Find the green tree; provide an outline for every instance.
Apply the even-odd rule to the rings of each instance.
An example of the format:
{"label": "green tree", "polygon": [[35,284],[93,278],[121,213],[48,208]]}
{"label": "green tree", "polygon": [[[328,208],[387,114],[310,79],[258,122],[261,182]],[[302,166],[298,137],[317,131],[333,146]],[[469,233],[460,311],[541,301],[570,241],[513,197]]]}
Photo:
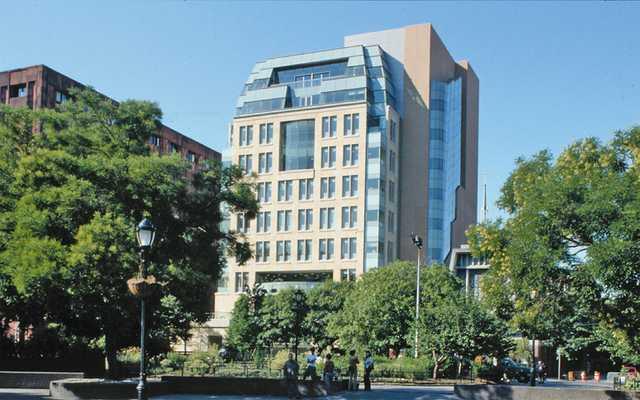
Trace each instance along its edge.
{"label": "green tree", "polygon": [[227,334],[226,343],[232,348],[242,353],[253,352],[256,348],[259,329],[258,322],[250,307],[250,297],[243,293],[235,302]]}
{"label": "green tree", "polygon": [[[640,341],[636,333],[640,328],[640,317],[636,311],[640,305],[637,266],[640,261],[640,211],[638,158],[640,154],[640,127],[616,133],[613,140],[604,144],[594,138],[580,140],[569,146],[555,159],[546,150],[526,159],[519,159],[514,170],[503,187],[498,204],[508,215],[506,222],[474,227],[470,232],[472,248],[476,254],[489,256],[493,267],[483,285],[489,301],[495,306],[504,303],[505,298],[513,299],[511,309],[504,313],[516,328],[528,336],[548,339],[563,347],[576,349],[587,343],[599,342],[601,348],[626,361],[640,360]],[[577,299],[588,299],[580,303],[575,307]],[[576,333],[579,341],[572,340]]]}
{"label": "green tree", "polygon": [[342,309],[347,296],[353,287],[353,283],[349,282],[334,282],[329,280],[320,285],[313,288],[307,294],[307,302],[309,310],[304,321],[304,331],[312,343],[322,349],[332,345],[338,338],[337,336],[330,334],[328,326],[333,315],[339,313]]}
{"label": "green tree", "polygon": [[296,298],[296,290],[288,289],[284,289],[273,295],[266,296],[258,313],[259,317],[259,332],[257,338],[258,345],[264,347],[270,347],[275,344],[281,344],[285,345],[289,348],[296,344],[296,340],[300,341],[307,336],[303,323],[309,310],[306,295],[302,292],[302,298],[299,302]]}
{"label": "green tree", "polygon": [[38,312],[31,315],[20,313],[19,320],[35,324],[45,320],[63,323],[71,333],[88,338],[105,338],[105,350],[111,372],[116,372],[118,349],[137,343],[138,303],[127,292],[126,280],[136,273],[139,260],[133,227],[145,216],[150,217],[158,228],[156,242],[150,256],[149,272],[163,283],[156,296],[149,299],[151,337],[162,319],[162,298],[171,295],[185,309],[190,310],[194,323],[207,319],[211,286],[217,279],[224,261],[223,250],[235,254],[242,263],[251,255],[248,245],[237,240],[234,234],[220,231],[220,203],[226,203],[231,212],[244,211],[251,219],[257,209],[253,188],[237,167],[225,169],[214,162],[194,171],[191,165],[177,156],[160,156],[151,153],[146,142],[160,127],[161,111],[151,102],[129,101],[117,104],[90,90],[72,93],[73,100],[54,110],[0,109],[0,153],[7,157],[0,162],[0,272],[9,277],[10,283],[27,304],[32,304]]}

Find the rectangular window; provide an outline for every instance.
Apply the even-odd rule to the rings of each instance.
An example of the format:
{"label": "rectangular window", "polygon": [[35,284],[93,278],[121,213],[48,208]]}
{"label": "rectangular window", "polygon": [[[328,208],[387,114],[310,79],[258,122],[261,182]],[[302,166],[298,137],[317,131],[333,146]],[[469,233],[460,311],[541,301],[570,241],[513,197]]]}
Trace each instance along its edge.
{"label": "rectangular window", "polygon": [[272,122],[267,124],[261,124],[259,130],[260,128],[259,137],[259,143],[262,144],[272,144],[273,138],[273,126]]}
{"label": "rectangular window", "polygon": [[252,155],[241,155],[240,154],[238,163],[241,169],[247,174],[251,174],[252,172]]}
{"label": "rectangular window", "polygon": [[266,153],[260,153],[259,156],[259,173],[268,173],[272,172],[272,154],[273,153],[270,152]]}
{"label": "rectangular window", "polygon": [[326,178],[321,178],[321,189],[320,198],[323,199],[331,199],[335,198],[335,177],[324,177]]}
{"label": "rectangular window", "polygon": [[322,138],[325,138],[329,136],[329,117],[323,117],[322,120]]}
{"label": "rectangular window", "polygon": [[247,219],[244,213],[242,213],[237,215],[237,231],[243,233],[247,233],[247,232],[250,227],[250,220]]}
{"label": "rectangular window", "polygon": [[336,159],[336,146],[326,146],[321,148],[321,168],[331,168],[335,167]]}
{"label": "rectangular window", "polygon": [[329,260],[333,259],[334,253],[334,239],[320,239],[319,242],[319,259],[322,260]]}
{"label": "rectangular window", "polygon": [[286,122],[281,124],[280,133],[280,171],[298,170],[305,169],[314,169],[314,119]]}
{"label": "rectangular window", "polygon": [[395,202],[395,183],[392,181],[388,181],[389,186],[388,191],[388,198],[390,202]]}
{"label": "rectangular window", "polygon": [[287,240],[283,241],[277,241],[276,244],[277,249],[276,252],[276,261],[281,262],[283,262],[290,261],[291,257],[291,242],[290,240]]}
{"label": "rectangular window", "polygon": [[350,207],[342,207],[342,228],[346,229],[347,228],[355,228],[357,223],[357,206],[352,206]]}
{"label": "rectangular window", "polygon": [[358,152],[359,150],[359,144],[352,144],[350,145],[343,145],[343,166],[355,166],[358,164],[359,156]]}
{"label": "rectangular window", "polygon": [[279,181],[278,184],[278,201],[291,201],[293,198],[293,181],[291,180],[288,180],[284,181]]}
{"label": "rectangular window", "polygon": [[262,183],[258,183],[258,199],[260,203],[267,203],[271,202],[272,196],[271,191],[272,193],[272,186],[271,182],[260,182]]}
{"label": "rectangular window", "polygon": [[286,211],[278,211],[277,214],[277,231],[280,232],[286,232],[290,231],[291,227],[292,210],[288,210]]}
{"label": "rectangular window", "polygon": [[253,126],[247,126],[246,129],[246,144],[247,146],[252,145],[253,141]]}
{"label": "rectangular window", "polygon": [[352,175],[348,176],[342,176],[342,197],[354,197],[358,195],[358,175]]}
{"label": "rectangular window", "polygon": [[256,262],[268,262],[268,261],[270,254],[270,242],[266,241],[260,241],[256,242]]}
{"label": "rectangular window", "polygon": [[331,116],[330,119],[330,129],[329,136],[333,138],[334,137],[336,137],[337,127],[337,116]]}
{"label": "rectangular window", "polygon": [[359,114],[346,114],[344,117],[344,136],[359,135]]}
{"label": "rectangular window", "polygon": [[341,272],[341,281],[355,281],[356,277],[356,270],[354,269],[342,269]]}
{"label": "rectangular window", "polygon": [[394,257],[393,255],[394,251],[393,250],[393,246],[391,241],[388,241],[387,244],[387,262],[388,264],[394,261]]}
{"label": "rectangular window", "polygon": [[391,120],[390,127],[389,136],[390,134],[390,141],[394,143],[396,142],[397,134],[397,124],[395,121]]}
{"label": "rectangular window", "polygon": [[241,126],[239,129],[239,146],[246,146],[246,128],[245,126]]}
{"label": "rectangular window", "polygon": [[341,259],[355,259],[356,255],[356,238],[341,238]]}
{"label": "rectangular window", "polygon": [[312,177],[307,179],[300,179],[299,182],[299,200],[311,200],[313,196],[313,181]]}
{"label": "rectangular window", "polygon": [[157,135],[153,135],[152,133],[149,138],[149,144],[153,145],[157,147],[160,147],[161,142],[161,138]]}
{"label": "rectangular window", "polygon": [[298,210],[298,230],[301,231],[307,231],[311,229],[312,225],[313,214],[313,210],[311,209],[302,209]]}
{"label": "rectangular window", "polygon": [[335,229],[335,208],[331,207],[329,208],[320,208],[320,229]]}
{"label": "rectangular window", "polygon": [[247,272],[238,272],[236,273],[235,274],[235,292],[239,293],[242,292],[246,292],[249,286],[249,273]]}
{"label": "rectangular window", "polygon": [[257,217],[257,227],[256,229],[258,233],[263,233],[270,232],[271,228],[271,212],[258,212]]}
{"label": "rectangular window", "polygon": [[395,217],[393,212],[392,211],[388,211],[388,231],[390,232],[394,232],[395,226]]}
{"label": "rectangular window", "polygon": [[310,261],[312,257],[312,241],[310,240],[298,240],[297,243],[297,260],[300,261]]}
{"label": "rectangular window", "polygon": [[395,172],[396,170],[396,154],[394,151],[390,150],[389,153],[389,169],[391,172]]}

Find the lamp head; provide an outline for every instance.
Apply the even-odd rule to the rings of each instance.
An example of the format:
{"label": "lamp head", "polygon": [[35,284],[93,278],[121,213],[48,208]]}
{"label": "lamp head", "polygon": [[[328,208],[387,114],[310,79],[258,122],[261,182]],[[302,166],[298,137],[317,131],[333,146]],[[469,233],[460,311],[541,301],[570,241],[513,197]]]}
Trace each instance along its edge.
{"label": "lamp head", "polygon": [[153,244],[155,238],[156,228],[149,219],[145,218],[138,225],[136,229],[136,236],[138,244],[141,249],[145,249],[150,248]]}

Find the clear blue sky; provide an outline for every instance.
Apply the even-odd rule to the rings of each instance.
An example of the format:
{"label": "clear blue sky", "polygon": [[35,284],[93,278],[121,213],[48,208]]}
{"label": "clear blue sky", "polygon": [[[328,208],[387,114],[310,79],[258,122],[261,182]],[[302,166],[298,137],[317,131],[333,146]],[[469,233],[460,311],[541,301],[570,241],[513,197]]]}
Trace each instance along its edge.
{"label": "clear blue sky", "polygon": [[284,2],[130,1],[126,2],[66,1],[0,1],[2,36],[0,47],[0,70],[42,63],[87,84],[116,99],[136,98],[156,101],[163,108],[165,123],[220,151],[225,147],[227,126],[233,115],[235,102],[254,62],[273,56],[340,47],[345,35],[431,21],[455,59],[469,59],[480,78],[480,171],[488,182],[491,218],[498,215],[493,204],[506,177],[513,168],[515,158],[548,148],[555,153],[576,139],[592,135],[607,140],[613,131],[640,123],[640,3],[602,2],[579,3],[431,2]]}

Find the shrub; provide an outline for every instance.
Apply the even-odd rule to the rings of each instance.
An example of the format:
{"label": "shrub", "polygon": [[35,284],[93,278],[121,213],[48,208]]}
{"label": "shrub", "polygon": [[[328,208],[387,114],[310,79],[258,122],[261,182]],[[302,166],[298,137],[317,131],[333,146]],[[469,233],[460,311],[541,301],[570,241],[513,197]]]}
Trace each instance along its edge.
{"label": "shrub", "polygon": [[272,371],[281,371],[288,358],[289,351],[287,350],[279,350],[271,360],[270,365]]}
{"label": "shrub", "polygon": [[164,371],[169,372],[182,371],[184,367],[187,360],[187,356],[181,353],[170,352],[166,354],[165,358],[160,361],[160,365]]}
{"label": "shrub", "polygon": [[491,364],[483,363],[473,363],[472,366],[473,375],[478,378],[493,382],[497,382],[501,381],[503,375],[503,371],[499,366],[495,366]]}
{"label": "shrub", "polygon": [[218,352],[218,347],[212,344],[206,352],[194,352],[189,355],[184,365],[188,371],[194,374],[202,376],[209,373],[215,373],[215,363],[217,362]]}

